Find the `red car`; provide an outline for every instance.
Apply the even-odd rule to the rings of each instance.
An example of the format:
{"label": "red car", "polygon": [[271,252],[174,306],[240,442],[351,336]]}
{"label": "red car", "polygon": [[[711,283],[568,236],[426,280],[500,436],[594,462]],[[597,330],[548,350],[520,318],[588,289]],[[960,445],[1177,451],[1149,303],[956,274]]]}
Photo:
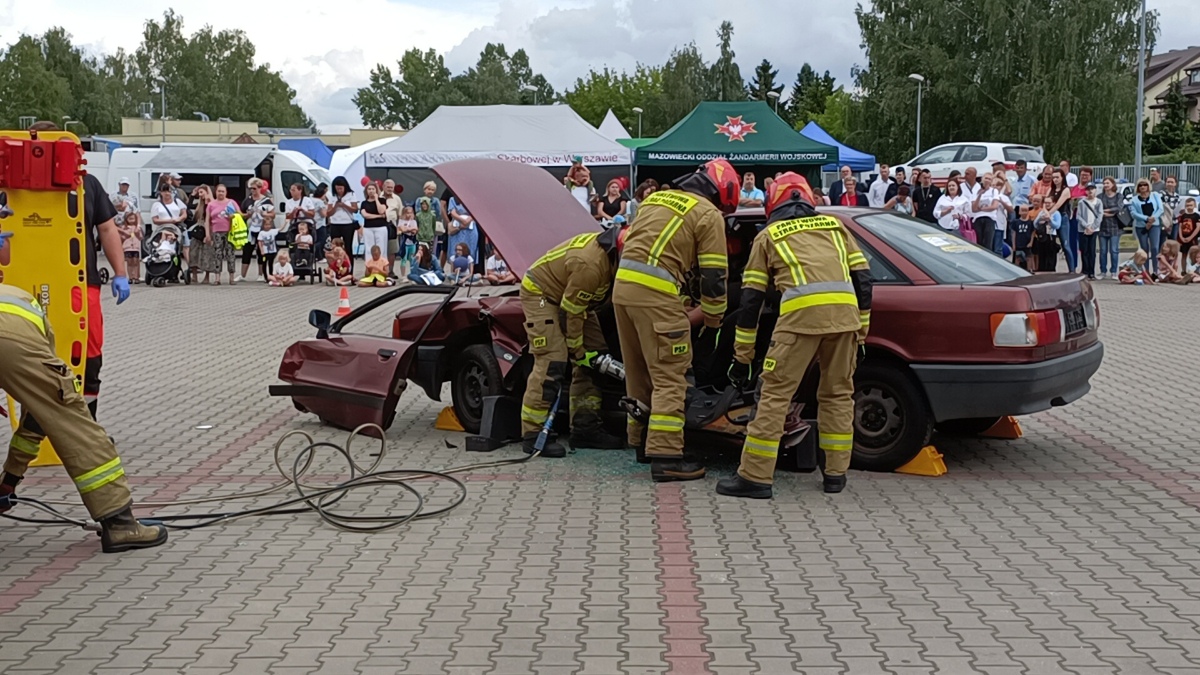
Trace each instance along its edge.
{"label": "red car", "polygon": [[[1090,285],[1081,275],[1032,274],[920,220],[872,209],[823,208],[846,224],[870,260],[875,287],[867,357],[857,374],[854,468],[889,471],[903,465],[927,444],[935,428],[952,433],[981,433],[1003,416],[1028,414],[1067,404],[1085,395],[1104,355],[1098,336],[1099,311]],[[442,386],[449,381],[455,412],[469,432],[484,426],[486,399],[519,400],[531,365],[516,288],[491,297],[466,297],[465,289],[410,287],[392,290],[333,325],[322,311],[310,318],[321,334],[289,347],[279,370],[287,385],[272,387],[274,394],[292,396],[297,406],[343,428],[371,420],[387,427],[408,381],[420,386],[431,399],[440,400]],[[568,193],[543,170],[490,160],[466,160],[434,168],[467,207],[518,276],[545,250],[570,237],[599,227]],[[688,427],[740,437],[753,411],[753,391],[733,394],[725,375],[731,356],[742,272],[753,238],[765,220],[761,209],[729,216],[730,307],[724,331],[694,331],[695,390],[689,398]],[[396,313],[392,338],[348,334],[344,328],[357,317],[406,295],[441,294],[440,302],[409,306]],[[817,369],[813,369],[798,389],[787,433],[798,432],[815,407]],[[621,383],[613,381],[606,387],[605,406],[615,429],[622,428]],[[776,317],[769,307],[760,319],[760,339],[767,342]],[[601,314],[612,353],[620,350],[611,318]],[[509,406],[496,406],[491,415],[515,415]]]}

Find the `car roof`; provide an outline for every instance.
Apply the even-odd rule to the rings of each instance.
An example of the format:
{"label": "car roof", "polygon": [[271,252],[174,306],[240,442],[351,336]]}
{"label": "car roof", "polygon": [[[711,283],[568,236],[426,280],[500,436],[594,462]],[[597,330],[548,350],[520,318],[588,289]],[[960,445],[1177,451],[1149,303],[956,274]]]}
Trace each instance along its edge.
{"label": "car roof", "polygon": [[521,277],[548,250],[578,235],[600,231],[600,225],[563,185],[542,167],[495,159],[478,158],[460,160],[436,165],[431,168],[466,207],[477,223],[504,258],[513,273]]}

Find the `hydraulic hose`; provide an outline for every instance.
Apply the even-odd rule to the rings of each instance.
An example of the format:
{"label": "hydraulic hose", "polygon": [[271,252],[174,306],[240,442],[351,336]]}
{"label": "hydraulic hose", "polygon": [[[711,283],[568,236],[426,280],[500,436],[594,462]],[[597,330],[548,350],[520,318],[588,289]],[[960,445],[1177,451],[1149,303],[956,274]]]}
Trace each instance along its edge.
{"label": "hydraulic hose", "polygon": [[[273,461],[284,482],[265,489],[248,493],[164,502],[140,502],[138,507],[155,509],[190,506],[259,498],[292,488],[296,496],[265,506],[231,511],[156,515],[140,520],[178,530],[199,529],[244,518],[300,514],[312,511],[333,527],[346,531],[370,533],[391,529],[413,521],[445,515],[462,504],[467,496],[466,484],[453,475],[527,462],[540,454],[540,448],[533,453],[514,458],[471,464],[442,470],[406,469],[378,470],[387,452],[383,429],[376,424],[363,424],[350,433],[344,447],[333,443],[315,441],[306,431],[290,430],[277,440],[273,449]],[[413,499],[413,506],[402,512],[377,515],[363,515],[334,511],[334,507],[354,489],[392,486]],[[33,518],[4,514],[0,516],[19,522],[42,525],[70,525],[99,532],[99,525],[93,521],[74,518],[58,510],[55,506],[74,506],[77,502],[43,500],[13,495],[12,501],[44,512],[49,518]],[[303,480],[320,450],[332,450],[345,460],[349,473],[348,480],[332,485],[306,484]],[[449,504],[428,509],[425,495],[409,483],[417,481],[440,481],[449,483],[456,491]],[[350,454],[353,443],[365,430],[375,430],[379,438],[379,448],[368,467],[361,467]],[[307,444],[296,454],[289,469],[285,469],[282,454],[284,443],[293,436],[303,437]]]}

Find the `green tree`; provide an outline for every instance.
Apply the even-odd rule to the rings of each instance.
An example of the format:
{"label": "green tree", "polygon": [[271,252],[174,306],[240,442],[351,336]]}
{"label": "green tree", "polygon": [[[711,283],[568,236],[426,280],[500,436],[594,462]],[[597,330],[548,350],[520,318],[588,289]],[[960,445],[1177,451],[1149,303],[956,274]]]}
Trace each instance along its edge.
{"label": "green tree", "polygon": [[786,109],[788,121],[797,129],[801,128],[816,117],[824,113],[826,102],[835,91],[835,78],[827,71],[820,75],[806,62],[801,68],[793,85]]}
{"label": "green tree", "polygon": [[756,67],[752,81],[749,87],[749,95],[751,99],[771,102],[767,94],[772,92],[781,93],[784,85],[777,85],[778,70],[774,68],[769,60],[763,59],[760,64]]}
{"label": "green tree", "polygon": [[475,67],[452,79],[454,86],[463,96],[467,105],[519,104],[535,102],[535,92],[524,90],[525,86],[535,87],[537,103],[552,103],[556,98],[556,93],[543,76],[533,73],[526,52],[521,48],[510,56],[503,44],[488,43],[483,50]]}
{"label": "green tree", "polygon": [[844,91],[844,87],[840,87],[826,98],[823,111],[812,118],[815,122],[834,138],[840,140],[848,138],[851,130],[850,121],[854,102],[850,94]]}
{"label": "green tree", "polygon": [[585,78],[578,78],[573,88],[564,93],[563,100],[584,119],[597,127],[601,122],[611,108],[620,122],[635,136],[638,130],[638,115],[632,108],[642,108],[642,132],[644,136],[655,136],[671,126],[677,119],[668,120],[663,110],[662,73],[660,69],[639,64],[632,73],[618,72],[605,68],[598,72],[592,69]]}
{"label": "green tree", "polygon": [[255,121],[264,126],[287,127],[312,127],[313,123],[295,102],[296,92],[267,64],[255,65],[255,47],[243,31],[222,30],[217,32],[207,25],[189,37],[184,34],[182,17],[168,9],[161,23],[147,20],[143,32],[143,40],[133,57],[137,72],[135,91],[143,100],[158,103],[161,99],[159,86],[166,85],[167,117],[190,118],[193,111],[201,111],[213,117]]}
{"label": "green tree", "polygon": [[731,42],[734,29],[732,23],[726,20],[721,23],[717,33],[718,37],[719,56],[716,62],[711,66],[711,97],[719,101],[740,101],[746,99],[746,87],[735,59],[735,54],[731,46]]}
{"label": "green tree", "polygon": [[410,129],[424,119],[451,96],[451,71],[445,66],[443,57],[431,49],[424,52],[414,48],[405,52],[397,63],[397,76],[393,77],[391,70],[382,64],[372,69],[368,86],[358,89],[352,100],[357,107],[365,124],[374,128],[382,128],[396,125]]}
{"label": "green tree", "polygon": [[[913,151],[917,86],[907,76],[915,70],[925,77],[921,136],[925,147],[952,141],[995,139],[1045,146],[1047,159],[1071,158],[1077,164],[1129,161],[1137,115],[1135,106],[1140,0],[974,0],[868,0],[855,9],[868,65],[854,74],[862,103],[853,114],[854,139],[861,149],[874,152],[883,162],[909,158]],[[1148,16],[1149,36],[1157,31],[1157,15]]]}
{"label": "green tree", "polygon": [[710,90],[710,69],[701,56],[693,42],[675,49],[662,69],[662,107],[663,117],[668,120],[675,120],[671,124],[678,122],[706,98],[706,92]]}
{"label": "green tree", "polygon": [[6,49],[0,59],[0,120],[7,128],[17,128],[19,117],[28,116],[58,122],[67,115],[71,105],[70,85],[68,81],[48,68],[40,41],[36,38],[23,34],[17,41]]}
{"label": "green tree", "polygon": [[1171,82],[1165,95],[1162,118],[1155,124],[1153,131],[1146,136],[1146,153],[1153,155],[1172,153],[1196,144],[1199,139],[1195,126],[1189,119],[1189,99],[1183,95],[1181,83],[1176,80]]}

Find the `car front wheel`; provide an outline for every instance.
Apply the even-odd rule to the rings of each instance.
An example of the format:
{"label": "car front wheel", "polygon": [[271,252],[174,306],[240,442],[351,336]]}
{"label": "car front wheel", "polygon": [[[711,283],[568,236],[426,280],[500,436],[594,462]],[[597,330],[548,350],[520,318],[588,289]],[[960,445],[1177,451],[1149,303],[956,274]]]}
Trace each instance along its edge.
{"label": "car front wheel", "polygon": [[482,420],[484,399],[490,396],[497,396],[503,394],[503,379],[497,360],[488,345],[472,345],[465,348],[454,361],[454,367],[451,381],[453,406],[459,421],[467,432],[473,434],[479,433]]}
{"label": "car front wheel", "polygon": [[867,362],[859,368],[855,377],[855,408],[854,451],[852,457],[852,468],[859,470],[890,472],[906,464],[928,443],[932,433],[933,421],[922,392],[902,367],[885,363]]}

